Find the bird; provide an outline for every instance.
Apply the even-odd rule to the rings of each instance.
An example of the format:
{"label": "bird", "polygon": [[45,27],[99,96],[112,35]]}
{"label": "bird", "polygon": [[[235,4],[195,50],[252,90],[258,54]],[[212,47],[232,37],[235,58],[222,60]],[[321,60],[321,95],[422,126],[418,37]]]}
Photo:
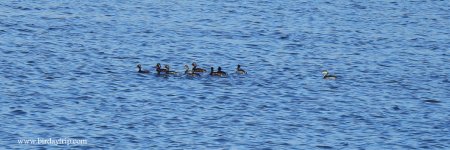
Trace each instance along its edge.
{"label": "bird", "polygon": [[185,74],[189,74],[193,72],[189,69],[188,65],[184,65],[185,70]]}
{"label": "bird", "polygon": [[206,72],[206,70],[201,68],[197,68],[197,63],[193,62],[192,64],[193,68],[192,70],[194,73],[197,72],[201,73]]}
{"label": "bird", "polygon": [[169,65],[165,65],[166,73],[167,74],[176,74],[178,73],[174,71],[170,71],[170,66]]}
{"label": "bird", "polygon": [[247,72],[241,68],[242,67],[238,64],[237,66],[236,73],[241,74],[246,74]]}
{"label": "bird", "polygon": [[331,76],[327,70],[323,70],[325,71],[322,71],[323,77],[323,79],[335,80],[337,77],[338,76],[332,75]]}
{"label": "bird", "polygon": [[160,63],[157,63],[156,68],[157,73],[160,74],[161,72],[166,73],[167,73],[168,70],[166,69],[161,69],[161,67]]}
{"label": "bird", "polygon": [[222,71],[221,72],[221,67],[219,67],[217,72],[214,72],[214,67],[211,67],[211,70],[210,75],[213,76],[226,76],[226,73]]}
{"label": "bird", "polygon": [[217,73],[221,75],[221,76],[225,76],[228,74],[226,72],[222,71],[221,67],[219,65]]}
{"label": "bird", "polygon": [[137,65],[138,71],[138,73],[148,73],[151,71],[147,70],[142,70],[141,64],[139,64]]}
{"label": "bird", "polygon": [[216,72],[214,72],[214,67],[211,67],[210,75],[213,76],[221,76]]}
{"label": "bird", "polygon": [[189,76],[201,76],[197,73],[194,73],[193,71],[189,69],[188,65],[186,65],[183,67],[187,70],[185,70],[185,74]]}

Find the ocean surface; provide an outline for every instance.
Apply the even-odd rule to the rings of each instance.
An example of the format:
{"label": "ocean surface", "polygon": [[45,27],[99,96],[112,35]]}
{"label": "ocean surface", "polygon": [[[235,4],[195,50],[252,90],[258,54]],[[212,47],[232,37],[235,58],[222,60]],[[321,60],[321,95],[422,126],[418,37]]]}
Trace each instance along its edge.
{"label": "ocean surface", "polygon": [[[293,0],[274,1],[260,0],[153,0],[139,1],[85,0],[81,1],[65,0],[51,1],[1,0],[0,8],[0,149],[110,149],[349,149],[450,149],[450,2],[446,0],[412,1],[345,1],[323,0],[315,1]],[[176,76],[159,76],[154,72],[156,63],[167,64],[175,71],[184,72],[183,66],[195,62],[202,68],[221,67],[230,75],[225,78],[209,77],[207,73],[197,78],[187,77],[181,74]],[[74,145],[20,144],[18,139],[59,138],[86,139],[88,144]],[[324,69],[339,77],[335,80],[323,80],[322,73]],[[237,64],[247,71],[248,75],[238,75],[234,73]],[[150,74],[138,74],[136,64],[141,64]]]}

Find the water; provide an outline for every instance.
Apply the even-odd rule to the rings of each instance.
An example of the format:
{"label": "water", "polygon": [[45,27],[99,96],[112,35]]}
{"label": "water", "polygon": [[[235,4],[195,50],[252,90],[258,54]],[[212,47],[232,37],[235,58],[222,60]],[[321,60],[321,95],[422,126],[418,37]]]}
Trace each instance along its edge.
{"label": "water", "polygon": [[[0,149],[66,148],[167,149],[421,149],[449,149],[450,109],[449,99],[450,45],[450,3],[446,1],[403,1],[399,2],[369,1],[209,1],[91,1],[18,1],[6,0],[0,2],[0,103]],[[173,69],[182,72],[184,65],[194,61],[204,68],[220,66],[231,75],[237,64],[241,64],[249,73],[244,76],[232,75],[227,78],[214,78],[158,77],[152,67],[157,63],[170,64]],[[88,145],[34,145],[18,144],[18,139],[63,138],[87,139]],[[338,76],[338,80],[323,80],[321,70],[327,70]],[[138,74],[135,66],[139,63],[152,74]]]}

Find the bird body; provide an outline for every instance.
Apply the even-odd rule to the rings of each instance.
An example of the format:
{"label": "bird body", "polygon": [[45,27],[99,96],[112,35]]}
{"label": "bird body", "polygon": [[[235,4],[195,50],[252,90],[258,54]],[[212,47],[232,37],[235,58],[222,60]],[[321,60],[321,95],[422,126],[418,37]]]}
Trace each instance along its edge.
{"label": "bird body", "polygon": [[222,77],[227,75],[227,73],[221,70],[221,67],[218,67],[218,71],[216,72],[214,72],[214,68],[212,66],[211,69],[210,75],[213,76],[218,76]]}
{"label": "bird body", "polygon": [[322,71],[323,77],[323,79],[334,80],[338,77],[334,75],[330,75],[328,71],[327,70],[323,70],[325,71]]}
{"label": "bird body", "polygon": [[148,73],[151,71],[147,70],[142,70],[142,68],[141,64],[139,64],[137,65],[138,71],[138,73]]}
{"label": "bird body", "polygon": [[237,65],[236,72],[236,73],[241,74],[246,74],[247,72],[246,71],[242,69],[240,65]]}
{"label": "bird body", "polygon": [[197,68],[197,63],[193,62],[192,64],[193,68],[192,70],[194,73],[198,72],[196,73],[201,73],[206,72],[206,70],[201,68]]}

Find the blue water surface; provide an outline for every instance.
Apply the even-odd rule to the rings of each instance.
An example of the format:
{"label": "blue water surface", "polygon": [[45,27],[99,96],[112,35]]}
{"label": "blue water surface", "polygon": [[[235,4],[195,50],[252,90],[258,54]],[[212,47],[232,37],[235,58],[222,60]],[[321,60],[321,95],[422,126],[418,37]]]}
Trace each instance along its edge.
{"label": "blue water surface", "polygon": [[[240,1],[230,0],[174,0],[118,1],[102,0],[98,1],[46,0],[35,1],[15,0],[1,0],[0,8],[0,149],[45,149],[62,148],[101,149],[105,148],[122,149],[450,149],[450,2],[445,0],[417,1],[345,1],[324,0],[314,1],[292,0],[275,1],[255,0]],[[230,74],[227,78],[213,78],[205,74],[199,78],[191,78],[184,76],[156,76],[153,66],[157,63],[169,64],[173,70],[183,72],[183,65],[197,62],[201,68],[221,67]],[[32,138],[64,138],[87,139],[88,145],[34,145],[18,144],[18,140]],[[322,80],[322,69],[338,76],[337,80]],[[248,75],[237,75],[233,73],[238,63],[247,71]],[[138,74],[136,64],[142,64],[144,68],[151,70],[150,74]]]}

